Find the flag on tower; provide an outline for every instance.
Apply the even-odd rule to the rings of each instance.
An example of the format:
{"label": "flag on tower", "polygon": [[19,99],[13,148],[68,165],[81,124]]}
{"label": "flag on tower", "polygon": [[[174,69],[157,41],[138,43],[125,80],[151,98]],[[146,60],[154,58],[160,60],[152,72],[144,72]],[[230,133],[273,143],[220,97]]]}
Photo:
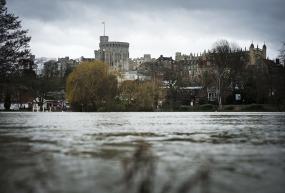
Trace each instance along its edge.
{"label": "flag on tower", "polygon": [[102,23],[104,26],[104,37],[105,35],[105,21],[102,22]]}

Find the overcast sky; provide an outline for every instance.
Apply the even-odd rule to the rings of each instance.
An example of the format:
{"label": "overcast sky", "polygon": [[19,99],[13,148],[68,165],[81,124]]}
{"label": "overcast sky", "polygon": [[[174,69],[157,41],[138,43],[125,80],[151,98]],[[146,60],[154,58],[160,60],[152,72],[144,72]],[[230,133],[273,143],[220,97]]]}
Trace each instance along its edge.
{"label": "overcast sky", "polygon": [[174,56],[177,51],[188,54],[192,52],[202,52],[206,49],[211,49],[215,40],[226,39],[236,43],[242,47],[248,47],[252,41],[260,47],[266,42],[269,58],[275,58],[281,46],[281,42],[285,40],[285,0],[171,0],[7,0],[8,10],[14,13],[22,19],[24,28],[29,29],[29,33],[32,37],[31,48],[36,57],[60,57],[69,56],[73,58],[83,57],[94,57],[94,50],[98,48],[99,36],[103,34],[102,20],[106,22],[106,33],[111,41],[125,41],[130,43],[130,57],[139,57],[147,53],[157,57],[162,54],[166,56]]}

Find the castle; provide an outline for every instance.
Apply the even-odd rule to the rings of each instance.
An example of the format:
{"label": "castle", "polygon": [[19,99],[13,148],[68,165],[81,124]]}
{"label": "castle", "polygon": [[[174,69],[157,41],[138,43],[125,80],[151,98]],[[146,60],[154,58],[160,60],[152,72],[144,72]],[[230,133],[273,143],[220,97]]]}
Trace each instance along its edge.
{"label": "castle", "polygon": [[[245,48],[244,50],[240,49],[241,50],[235,50],[237,51],[241,51],[244,55],[247,62],[247,65],[258,65],[262,64],[262,61],[267,58],[267,48],[265,44],[263,45],[262,49],[257,46],[255,49],[253,42],[249,47],[249,51]],[[175,56],[175,60],[177,61],[181,61],[184,60],[194,64],[200,59],[204,59],[205,60],[208,53],[210,53],[210,51],[206,52],[205,50],[203,53],[190,53],[189,55],[183,54],[180,53],[182,52],[176,52]],[[235,51],[234,49],[233,52],[235,52]]]}
{"label": "castle", "polygon": [[254,44],[252,43],[250,46],[249,51],[245,51],[246,55],[247,53],[248,59],[248,65],[257,65],[261,63],[262,61],[263,60],[267,58],[266,51],[267,53],[267,49],[265,43],[262,48],[263,49],[259,49],[257,44],[257,48],[254,48]]}
{"label": "castle", "polygon": [[128,71],[129,67],[129,43],[125,42],[121,42],[109,41],[109,37],[104,35],[105,36],[100,36],[99,50],[95,50],[95,60],[99,60],[104,62],[108,64],[113,70],[118,70],[116,71],[124,72]]}
{"label": "castle", "polygon": [[[190,53],[189,55],[185,54],[181,54],[181,52],[176,52],[175,57],[175,61],[179,62],[179,63],[183,64],[185,63],[188,69],[188,75],[191,80],[195,82],[199,82],[203,76],[203,72],[210,70],[212,66],[210,58],[209,58],[212,52],[212,51],[208,50],[206,53],[206,49],[203,53]],[[257,44],[256,48],[253,43],[252,43],[249,48],[250,49],[243,49],[239,48],[231,51],[231,53],[239,52],[243,55],[242,56],[245,61],[246,67],[251,67],[260,69],[264,69],[267,57],[267,48],[265,44],[260,49]]]}

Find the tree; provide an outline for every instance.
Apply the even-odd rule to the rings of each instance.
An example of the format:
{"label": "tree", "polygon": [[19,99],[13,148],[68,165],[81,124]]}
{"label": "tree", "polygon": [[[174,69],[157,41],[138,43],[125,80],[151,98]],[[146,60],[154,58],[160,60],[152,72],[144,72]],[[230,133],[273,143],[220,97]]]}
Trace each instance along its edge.
{"label": "tree", "polygon": [[120,98],[126,107],[127,110],[132,111],[151,111],[156,109],[160,95],[160,91],[161,91],[158,85],[153,81],[134,81],[128,80],[123,82],[122,82],[120,86]]}
{"label": "tree", "polygon": [[60,73],[59,68],[58,70],[59,66],[57,62],[58,61],[52,60],[48,60],[50,61],[45,62],[43,68],[43,77],[48,78],[46,79],[51,79],[58,78]]}
{"label": "tree", "polygon": [[229,57],[230,50],[230,46],[228,41],[224,40],[221,40],[216,42],[210,57],[211,62],[214,66],[213,69],[213,73],[217,82],[217,94],[219,109],[222,109],[222,104],[223,88],[225,80],[230,64],[230,55]]}
{"label": "tree", "polygon": [[283,63],[284,66],[285,62],[285,42],[283,42],[282,47],[279,51],[279,56],[281,60]]}
{"label": "tree", "polygon": [[66,93],[66,97],[73,106],[77,111],[80,107],[82,111],[94,111],[111,103],[117,93],[117,80],[116,76],[111,73],[110,72],[107,65],[105,63],[98,61],[93,62],[83,62],[74,69],[72,73],[68,76],[67,80]]}
{"label": "tree", "polygon": [[14,84],[15,77],[18,77],[21,72],[22,68],[21,64],[24,63],[21,61],[30,59],[30,55],[29,44],[31,38],[27,36],[27,30],[22,30],[21,22],[18,17],[13,14],[7,12],[6,4],[6,0],[0,0],[0,83],[6,91],[5,96],[5,106],[6,110],[10,109],[10,105],[11,97],[10,89]]}
{"label": "tree", "polygon": [[139,85],[137,95],[137,100],[136,102],[139,110],[148,111],[152,111],[156,109],[158,101],[160,90],[158,86],[154,82],[150,81],[146,81]]}
{"label": "tree", "polygon": [[185,86],[189,86],[191,83],[189,80],[189,71],[188,67],[189,65],[187,62],[183,61],[175,61],[170,57],[166,57],[160,56],[156,61],[148,62],[141,64],[142,65],[138,68],[139,73],[149,76],[151,76],[152,79],[155,83],[157,86],[159,81],[160,82],[167,88],[166,100],[166,104],[167,104],[172,108],[174,108],[181,102],[178,96],[178,93],[180,88]]}
{"label": "tree", "polygon": [[119,88],[120,95],[120,99],[129,111],[135,108],[135,103],[137,98],[138,82],[138,81],[127,80],[122,82]]}

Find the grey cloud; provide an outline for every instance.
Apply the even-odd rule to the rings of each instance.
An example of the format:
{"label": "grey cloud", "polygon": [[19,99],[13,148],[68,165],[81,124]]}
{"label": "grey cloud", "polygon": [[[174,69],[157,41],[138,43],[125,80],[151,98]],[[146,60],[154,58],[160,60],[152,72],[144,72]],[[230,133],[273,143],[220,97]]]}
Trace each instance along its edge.
{"label": "grey cloud", "polygon": [[[11,0],[7,3],[18,11],[17,12],[27,17],[38,17],[44,19],[57,19],[73,10],[68,10],[68,6],[74,4],[78,5],[78,10],[83,6],[87,6],[91,8],[101,8],[105,10],[120,11],[143,11],[141,10],[157,11],[166,9],[168,10],[180,8],[188,10],[198,10],[203,11],[208,10],[225,11],[241,11],[250,13],[253,15],[267,15],[282,20],[285,15],[284,11],[285,4],[285,0],[238,0],[240,1],[232,0],[214,0],[216,1],[208,0],[135,0],[62,0]],[[239,16],[243,18],[243,15]]]}
{"label": "grey cloud", "polygon": [[10,8],[19,15],[25,18],[30,18],[44,20],[44,21],[63,18],[65,13],[61,10],[64,10],[60,1],[52,0],[23,0],[8,0],[7,5],[8,3],[8,8]]}
{"label": "grey cloud", "polygon": [[[29,21],[34,20],[54,27],[60,30],[64,30],[63,26],[70,30],[79,28],[95,34],[101,33],[101,27],[97,29],[103,19],[107,19],[108,30],[112,30],[114,36],[118,35],[122,39],[128,41],[121,36],[127,37],[132,36],[135,42],[137,33],[144,37],[150,37],[168,33],[177,34],[186,38],[191,34],[201,34],[201,36],[214,37],[212,41],[225,37],[230,37],[236,40],[245,41],[254,40],[271,42],[270,43],[274,50],[278,50],[279,43],[285,39],[285,14],[284,10],[285,4],[285,0],[198,0],[94,0],[8,0],[8,8],[22,19],[28,22],[28,27],[36,34],[36,41],[42,38],[42,45],[47,37],[39,32],[39,26],[30,24]],[[197,37],[198,40],[205,37]],[[66,41],[61,43],[66,45]]]}

